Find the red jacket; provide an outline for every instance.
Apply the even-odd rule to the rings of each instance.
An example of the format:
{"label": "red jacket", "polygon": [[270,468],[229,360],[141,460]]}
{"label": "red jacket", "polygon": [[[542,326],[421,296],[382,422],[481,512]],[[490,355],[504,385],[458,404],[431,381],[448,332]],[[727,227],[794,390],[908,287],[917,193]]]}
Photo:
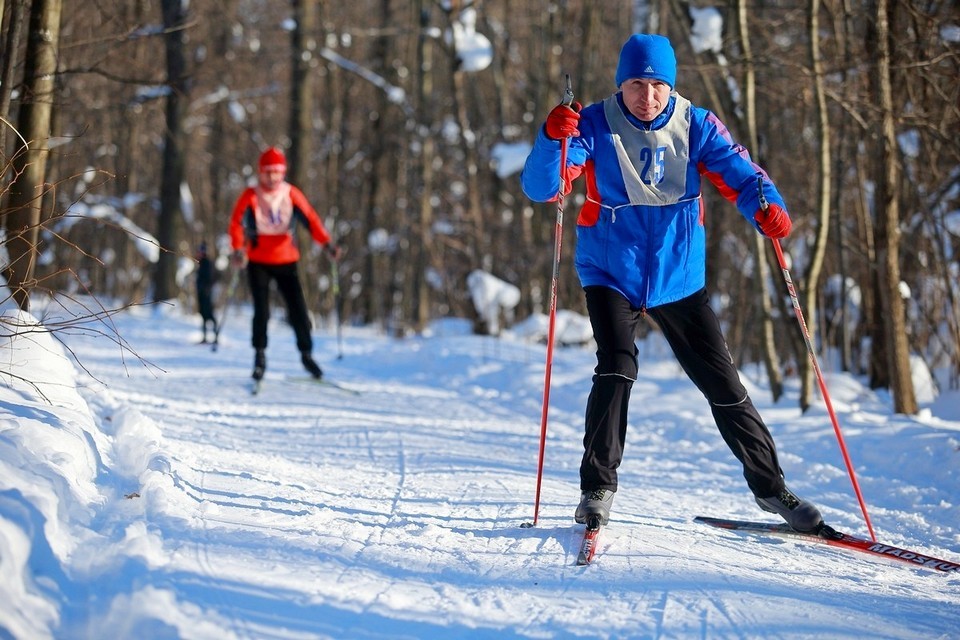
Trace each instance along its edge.
{"label": "red jacket", "polygon": [[287,264],[297,262],[301,256],[295,241],[295,231],[298,222],[307,226],[314,241],[321,245],[329,243],[331,239],[320,218],[301,191],[284,181],[277,189],[266,193],[260,186],[246,188],[236,203],[230,220],[229,231],[233,250],[245,248],[249,261],[264,264]]}

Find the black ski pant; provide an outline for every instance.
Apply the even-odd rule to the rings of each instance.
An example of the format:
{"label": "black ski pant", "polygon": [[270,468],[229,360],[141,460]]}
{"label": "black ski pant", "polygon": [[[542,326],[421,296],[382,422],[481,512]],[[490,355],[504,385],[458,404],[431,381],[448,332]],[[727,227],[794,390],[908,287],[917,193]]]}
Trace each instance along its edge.
{"label": "black ski pant", "polygon": [[267,330],[270,313],[270,280],[275,282],[287,308],[288,320],[295,333],[298,351],[310,353],[312,349],[311,324],[298,274],[297,263],[275,265],[250,262],[247,266],[248,281],[253,300],[254,310],[252,325],[252,345],[254,349],[261,350],[267,347]]}
{"label": "black ski pant", "polygon": [[[658,325],[684,371],[709,402],[715,421],[723,439],[743,466],[743,474],[751,491],[758,497],[768,497],[779,493],[784,485],[774,441],[743,385],[728,349],[718,319],[710,306],[707,291],[703,289],[687,298],[646,311]],[[636,331],[644,313],[630,304],[622,294],[608,287],[593,286],[585,288],[587,307],[597,346],[597,364],[585,416],[584,454],[580,469],[582,492],[600,488],[616,491],[618,483],[617,470],[623,458],[630,393],[638,372]]]}
{"label": "black ski pant", "polygon": [[212,298],[212,292],[208,290],[200,290],[197,295],[198,309],[202,319],[202,325],[203,339],[206,340],[207,327],[208,323],[212,324],[214,334],[218,334],[217,327],[217,322],[214,313]]}

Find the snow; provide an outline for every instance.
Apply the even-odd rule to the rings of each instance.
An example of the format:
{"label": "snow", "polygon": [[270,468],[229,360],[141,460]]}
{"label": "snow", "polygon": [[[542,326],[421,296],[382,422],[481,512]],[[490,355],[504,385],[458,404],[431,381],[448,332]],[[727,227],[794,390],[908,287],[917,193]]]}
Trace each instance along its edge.
{"label": "snow", "polygon": [[476,312],[484,319],[490,335],[500,335],[500,316],[504,314],[511,320],[513,316],[513,310],[521,300],[521,293],[519,288],[488,273],[481,270],[474,270],[467,277],[467,284]]}
{"label": "snow", "polygon": [[941,26],[940,33],[941,37],[945,42],[952,43],[960,42],[960,25],[956,24],[945,24]]}
{"label": "snow", "polygon": [[491,150],[491,164],[495,169],[499,178],[504,179],[514,174],[518,174],[522,171],[526,158],[532,149],[532,143],[525,141],[509,143],[502,142],[496,143]]}
{"label": "snow", "polygon": [[[314,354],[331,379],[360,394],[305,381],[289,328],[278,318],[271,321],[267,376],[260,397],[248,393],[250,308],[230,309],[218,353],[198,344],[201,319],[174,306],[132,307],[102,323],[47,332],[64,312],[35,302],[33,315],[7,310],[0,336],[0,636],[14,638],[630,638],[956,638],[960,574],[944,574],[818,545],[724,532],[693,522],[694,515],[769,520],[753,503],[734,459],[715,430],[709,409],[654,333],[640,344],[641,377],[635,386],[626,454],[611,525],[603,530],[594,566],[574,567],[579,532],[574,523],[583,411],[595,362],[590,345],[555,349],[538,526],[521,528],[533,518],[545,350],[539,339],[506,329],[500,338],[470,336],[462,319],[439,322],[423,337],[393,339],[367,327],[317,327]],[[889,396],[844,373],[827,372],[827,383],[879,540],[960,562],[960,393],[943,393],[916,417],[892,414]],[[773,405],[757,366],[744,369],[744,380],[777,439],[789,484],[800,494],[816,501],[834,526],[867,536],[828,416],[819,405],[801,415],[795,385]]]}
{"label": "snow", "polygon": [[723,18],[719,10],[714,7],[698,8],[692,6],[689,10],[692,22],[690,38],[691,45],[696,53],[702,53],[706,51],[718,54],[722,51],[722,38]]}
{"label": "snow", "polygon": [[121,200],[114,198],[102,198],[88,195],[86,198],[89,202],[78,201],[71,204],[63,217],[59,232],[81,221],[102,219],[114,224],[126,232],[137,250],[145,259],[154,264],[159,260],[160,250],[159,241],[148,232],[141,228],[122,212],[121,208],[132,205],[134,201],[131,197]]}
{"label": "snow", "polygon": [[482,34],[476,31],[477,14],[475,8],[469,7],[461,11],[457,19],[452,21],[451,29],[452,33],[447,34],[448,41],[452,41],[453,46],[463,71],[468,72],[477,72],[486,69],[492,61],[493,55],[492,43]]}

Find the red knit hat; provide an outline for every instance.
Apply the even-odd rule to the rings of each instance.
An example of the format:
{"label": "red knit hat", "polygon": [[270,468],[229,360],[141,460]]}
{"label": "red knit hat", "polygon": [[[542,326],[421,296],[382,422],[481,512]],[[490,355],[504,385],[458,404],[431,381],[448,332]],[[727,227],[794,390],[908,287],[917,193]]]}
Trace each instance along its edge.
{"label": "red knit hat", "polygon": [[261,154],[259,161],[259,172],[274,171],[286,171],[287,166],[286,159],[282,151],[275,147],[270,147]]}

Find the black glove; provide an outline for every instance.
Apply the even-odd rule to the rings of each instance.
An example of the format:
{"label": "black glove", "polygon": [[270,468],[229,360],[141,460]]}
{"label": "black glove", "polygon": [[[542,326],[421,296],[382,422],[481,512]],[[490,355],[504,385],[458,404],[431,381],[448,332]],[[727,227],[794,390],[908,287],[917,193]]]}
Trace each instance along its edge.
{"label": "black glove", "polygon": [[340,246],[330,241],[324,248],[329,257],[338,263],[342,256],[342,250]]}

